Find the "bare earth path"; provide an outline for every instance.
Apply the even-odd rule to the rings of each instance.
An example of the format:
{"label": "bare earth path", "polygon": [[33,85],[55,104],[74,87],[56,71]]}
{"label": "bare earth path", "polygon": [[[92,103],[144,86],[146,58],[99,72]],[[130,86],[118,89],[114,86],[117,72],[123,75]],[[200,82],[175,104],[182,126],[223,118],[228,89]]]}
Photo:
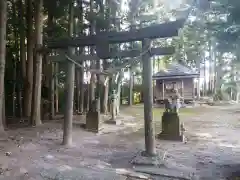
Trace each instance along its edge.
{"label": "bare earth path", "polygon": [[[144,146],[143,130],[141,128],[143,124],[142,118],[143,108],[141,106],[125,109],[123,109],[123,113],[132,116],[125,116],[127,128],[110,125],[106,126],[105,130],[106,134],[96,135],[86,132],[78,127],[74,127],[74,146],[70,148],[65,148],[60,145],[62,133],[61,128],[61,123],[57,121],[45,124],[41,127],[37,128],[29,128],[7,131],[7,138],[0,138],[0,179],[7,180],[40,180],[44,179],[49,180],[65,179],[74,180],[124,180],[128,177],[115,173],[121,168],[132,168],[130,161]],[[222,107],[194,108],[191,115],[182,113],[181,119],[184,123],[186,130],[186,135],[188,140],[186,144],[182,143],[165,141],[157,141],[157,150],[164,155],[164,162],[189,173],[200,179],[225,179],[235,173],[240,170],[240,106],[226,106]],[[161,113],[155,113],[156,126],[159,126],[159,122],[161,118]],[[165,179],[160,176],[154,176],[155,179]],[[157,127],[156,131],[161,131]]]}

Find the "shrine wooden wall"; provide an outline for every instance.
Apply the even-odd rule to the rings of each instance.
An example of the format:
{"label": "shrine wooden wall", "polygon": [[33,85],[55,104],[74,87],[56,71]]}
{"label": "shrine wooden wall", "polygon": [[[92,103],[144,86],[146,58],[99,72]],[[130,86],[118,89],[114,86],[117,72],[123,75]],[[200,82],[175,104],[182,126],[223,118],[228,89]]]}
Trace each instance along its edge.
{"label": "shrine wooden wall", "polygon": [[[162,101],[164,97],[165,98],[169,97],[167,91],[177,85],[178,91],[180,95],[184,97],[184,100],[188,101],[192,101],[194,98],[195,94],[194,79],[192,78],[185,78],[183,79],[174,79],[156,80],[156,81],[153,92],[155,100],[158,101]],[[165,90],[163,94],[163,82],[164,84],[164,88]],[[176,83],[176,85],[173,84]]]}

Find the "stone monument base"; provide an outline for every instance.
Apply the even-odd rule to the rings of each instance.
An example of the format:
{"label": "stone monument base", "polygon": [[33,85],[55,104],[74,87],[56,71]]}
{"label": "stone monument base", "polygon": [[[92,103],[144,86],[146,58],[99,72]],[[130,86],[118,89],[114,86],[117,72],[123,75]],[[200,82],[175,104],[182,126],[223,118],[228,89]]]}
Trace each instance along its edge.
{"label": "stone monument base", "polygon": [[146,156],[144,150],[143,152],[139,152],[131,161],[131,164],[135,166],[160,166],[164,165],[164,157],[160,154],[159,153],[154,156]]}
{"label": "stone monument base", "polygon": [[179,141],[183,142],[184,141],[184,137],[180,129],[180,122],[179,118],[178,113],[174,112],[164,112],[162,118],[162,132],[159,134],[157,136],[158,139],[166,140]]}
{"label": "stone monument base", "polygon": [[89,111],[86,115],[86,130],[91,132],[98,133],[100,129],[100,113],[98,112],[93,112]]}
{"label": "stone monument base", "polygon": [[114,119],[106,120],[105,122],[106,124],[117,125],[121,125],[122,123],[122,121],[117,118],[116,119],[112,120]]}

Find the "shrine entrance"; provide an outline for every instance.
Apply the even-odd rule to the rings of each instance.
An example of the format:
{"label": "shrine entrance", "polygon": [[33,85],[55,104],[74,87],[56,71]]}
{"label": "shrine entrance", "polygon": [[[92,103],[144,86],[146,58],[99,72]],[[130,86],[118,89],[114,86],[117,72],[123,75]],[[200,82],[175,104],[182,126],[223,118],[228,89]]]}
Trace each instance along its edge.
{"label": "shrine entrance", "polygon": [[[178,35],[178,31],[183,25],[185,21],[185,18],[178,20],[157,25],[153,25],[145,28],[133,29],[129,31],[115,32],[99,32],[95,35],[85,36],[74,38],[67,38],[55,40],[50,40],[47,42],[46,51],[50,52],[52,50],[60,52],[58,56],[52,57],[57,61],[61,62],[65,60],[69,66],[67,75],[66,98],[66,108],[68,108],[73,106],[74,82],[74,71],[75,67],[84,68],[79,62],[83,60],[94,60],[97,62],[97,66],[99,67],[100,59],[115,58],[132,58],[132,59],[122,63],[121,65],[104,70],[98,68],[94,70],[89,71],[97,75],[97,87],[99,87],[101,82],[100,79],[100,75],[109,76],[121,72],[121,70],[141,60],[143,64],[143,82],[144,104],[145,134],[145,154],[149,156],[153,156],[156,154],[155,145],[155,134],[153,124],[152,110],[153,106],[152,72],[151,57],[155,55],[165,55],[174,53],[174,47],[160,48],[152,48],[151,43],[151,39],[172,37]],[[89,111],[87,114],[87,120],[86,127],[93,132],[98,132],[100,119],[99,98],[99,92],[97,92],[96,98],[91,103]],[[142,49],[140,50],[116,52],[109,49],[109,44],[117,44],[127,42],[132,42],[135,41],[142,41]],[[64,122],[64,144],[71,144],[72,114],[72,110],[66,109],[65,112],[66,112]],[[74,55],[72,51],[66,50],[70,47],[78,47],[83,48],[87,46],[96,46],[96,55]]]}

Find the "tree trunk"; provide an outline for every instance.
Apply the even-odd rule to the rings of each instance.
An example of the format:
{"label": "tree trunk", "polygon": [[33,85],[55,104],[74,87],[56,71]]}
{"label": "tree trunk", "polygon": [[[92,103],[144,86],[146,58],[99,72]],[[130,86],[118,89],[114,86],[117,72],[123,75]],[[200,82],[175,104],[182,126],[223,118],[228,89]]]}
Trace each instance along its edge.
{"label": "tree trunk", "polygon": [[120,112],[121,97],[121,91],[122,77],[122,72],[120,72],[118,77],[117,86],[117,93],[116,91],[117,95],[117,97],[116,104],[117,102],[116,109],[116,114],[117,116]]}
{"label": "tree trunk", "polygon": [[78,114],[80,111],[80,74],[79,69],[75,69],[75,73],[76,87],[76,94],[75,92],[76,98],[75,96],[76,102],[76,110]]}
{"label": "tree trunk", "polygon": [[[75,72],[75,64],[68,62],[67,77],[67,81],[65,85],[66,91],[66,102],[64,118],[63,131],[63,145],[70,146],[72,145],[72,125],[73,109],[74,91]],[[73,6],[73,2],[70,2],[69,7],[69,36],[71,37],[73,34],[74,13],[73,11],[74,7]],[[74,52],[74,49],[70,49],[69,47],[69,53],[71,56]]]}
{"label": "tree trunk", "polygon": [[20,18],[20,24],[19,22],[20,26],[20,54],[21,70],[21,76],[25,83],[26,75],[26,56],[25,39],[26,39],[25,34],[25,22],[26,24],[24,17],[24,5],[22,1],[23,0],[19,0],[20,13],[19,16],[20,14],[19,20]]}
{"label": "tree trunk", "polygon": [[207,79],[206,74],[206,59],[204,56],[204,85],[203,92],[203,96],[207,96],[207,84],[206,77]]}
{"label": "tree trunk", "polygon": [[[84,70],[85,69],[81,68],[79,70],[79,92],[80,90],[79,95],[79,110],[82,115],[84,112]],[[83,31],[84,29],[82,28],[83,20],[83,2],[82,0],[78,0],[78,6],[80,10],[80,15],[79,15],[80,17],[78,25],[79,29],[80,36],[81,35],[83,35]],[[85,53],[83,49],[84,48],[80,49],[80,53]],[[83,67],[84,65],[84,61],[81,61],[80,63]]]}
{"label": "tree trunk", "polygon": [[42,10],[43,6],[43,0],[36,0],[36,10],[35,19],[36,25],[35,23],[36,37],[35,56],[35,60],[34,65],[35,69],[34,74],[33,95],[32,100],[33,98],[33,103],[31,117],[31,121],[33,126],[37,126],[41,124],[42,124],[41,117],[41,97],[42,77],[42,54],[36,51],[42,47],[43,41],[43,16]]}
{"label": "tree trunk", "polygon": [[216,67],[216,82],[215,87],[216,85],[216,91],[219,91],[221,89],[223,74],[223,65],[222,54],[219,54],[218,57],[218,65]]}
{"label": "tree trunk", "polygon": [[[75,110],[78,114],[80,110],[80,71],[77,67],[75,70],[75,84],[76,88],[74,100]],[[76,35],[73,37],[78,37],[78,35],[82,35],[79,32],[79,28],[82,23],[78,21],[74,21],[74,25],[73,23],[74,29],[73,27],[74,31],[74,35]],[[79,55],[81,50],[83,49],[81,48],[75,48],[75,54],[78,55]],[[77,6],[75,7],[79,8],[79,1],[77,1]],[[81,15],[80,13],[79,18]]]}
{"label": "tree trunk", "polygon": [[[48,69],[50,78],[49,76],[49,80],[49,111],[50,109],[49,118],[50,120],[54,119],[55,115],[55,97],[55,80],[54,71],[55,67],[53,62],[49,62],[51,63],[47,65],[50,67]],[[54,4],[51,0],[48,5],[49,5],[48,10],[48,29],[49,27],[48,36],[49,38],[53,38],[53,24],[54,17],[51,9]]]}
{"label": "tree trunk", "polygon": [[86,95],[87,95],[86,99],[85,103],[86,101],[86,112],[88,112],[90,107],[89,108],[90,104],[89,106],[90,102],[90,84],[91,83],[87,82],[87,91]]}
{"label": "tree trunk", "polygon": [[129,94],[128,101],[128,105],[131,106],[133,105],[133,74],[132,67],[130,67],[129,70],[129,74],[130,78],[129,83]]}
{"label": "tree trunk", "polygon": [[2,107],[3,105],[2,112],[2,123],[0,125],[0,131],[3,129],[1,129],[3,125],[3,128],[7,128],[6,119],[6,109],[5,105],[6,107],[5,95],[5,91],[4,89],[3,98],[3,103]]}
{"label": "tree trunk", "polygon": [[109,82],[107,82],[104,87],[104,92],[103,107],[103,112],[104,114],[108,114],[108,103],[109,99],[108,101],[109,97],[108,99],[109,95]]}
{"label": "tree trunk", "polygon": [[[103,98],[102,111],[104,114],[108,114],[108,109],[109,93],[109,79],[110,78],[106,77],[105,82],[106,82],[103,86],[103,92],[104,90],[103,94]],[[102,68],[107,69],[107,65],[105,60],[104,62],[103,65],[104,67]]]}
{"label": "tree trunk", "polygon": [[[89,92],[90,90],[89,95],[90,97],[89,98],[90,102],[89,103],[90,109],[91,107],[92,100],[93,102],[95,99],[95,80],[96,82],[95,78],[96,80],[96,75],[92,73],[91,72],[90,85]],[[96,65],[92,65],[91,69],[93,69],[95,66]],[[94,64],[94,62],[91,63]]]}
{"label": "tree trunk", "polygon": [[26,83],[24,87],[24,116],[29,117],[30,117],[31,113],[32,100],[33,86],[33,45],[34,47],[33,40],[33,1],[31,0],[26,0],[27,10],[26,16],[27,24],[27,69],[26,76],[27,74],[27,79]]}
{"label": "tree trunk", "polygon": [[[90,82],[89,95],[90,95],[89,100],[90,100],[89,105],[90,107],[89,108],[91,109],[91,105],[93,100],[95,100],[95,87],[96,75],[92,73],[91,74]],[[94,34],[95,28],[96,28],[95,25],[94,21],[91,21],[90,24],[90,35]],[[92,0],[90,0],[90,11],[92,14],[93,10],[93,5],[94,1]],[[94,69],[96,67],[96,63],[97,62],[93,61],[91,63],[91,69]],[[90,54],[93,55],[94,53],[94,47],[90,47]]]}
{"label": "tree trunk", "polygon": [[22,0],[19,0],[18,3],[19,3],[19,7],[20,11],[19,16],[20,24],[19,22],[20,28],[20,64],[18,72],[19,77],[21,77],[22,83],[18,85],[18,95],[19,115],[21,119],[23,115],[23,106],[24,102],[23,102],[25,98],[23,97],[22,96],[24,91],[24,87],[21,85],[26,83],[26,56],[25,39],[26,39],[25,34],[25,26],[26,22],[25,21],[24,14],[25,10],[24,5]]}
{"label": "tree trunk", "polygon": [[12,89],[13,87],[12,92],[12,116],[15,117],[16,117],[16,78],[17,74],[15,73],[17,73],[16,62],[17,61],[16,57],[14,58],[12,64],[13,62],[13,85]]}
{"label": "tree trunk", "polygon": [[[79,90],[80,88],[79,101],[79,110],[82,115],[84,112],[84,71],[82,67],[79,71],[80,80],[79,85],[80,83]],[[84,63],[80,63],[83,65],[84,65]]]}
{"label": "tree trunk", "polygon": [[213,93],[216,94],[216,63],[217,59],[216,55],[216,51],[213,51],[213,64],[214,62],[213,67],[213,86],[212,84],[213,88]]}
{"label": "tree trunk", "polygon": [[54,92],[55,88],[55,79],[54,72],[55,74],[54,70],[55,68],[54,63],[50,63],[50,82],[49,80],[50,84],[49,88],[50,92],[50,111],[49,118],[50,120],[54,119],[55,115],[55,90]]}
{"label": "tree trunk", "polygon": [[[91,107],[92,102],[95,100],[95,90],[96,82],[95,84],[96,79],[96,75],[92,73],[91,74],[90,82],[89,93],[89,97],[90,95],[89,100],[90,101],[89,104],[90,107],[88,108],[92,108]],[[96,62],[92,62],[93,65],[92,65],[91,69],[95,68],[95,67],[94,63]]]}
{"label": "tree trunk", "polygon": [[55,113],[58,113],[59,111],[59,86],[58,77],[59,69],[59,65],[57,62],[55,65]]}
{"label": "tree trunk", "polygon": [[[109,86],[109,90],[108,90],[110,93],[111,96],[114,88],[113,87],[113,78],[111,77],[109,77],[108,86]],[[108,104],[107,109],[108,107],[108,112],[112,111],[111,110],[111,98],[108,98]]]}
{"label": "tree trunk", "polygon": [[[108,114],[108,110],[109,94],[109,77],[106,77],[105,81],[106,83],[107,84],[103,85],[103,99],[102,110],[104,114]],[[111,27],[110,21],[111,5],[110,0],[106,0],[105,3],[106,8],[105,9],[106,18],[105,18],[108,23],[106,28],[106,32],[109,32]],[[103,69],[105,70],[109,68],[109,64],[106,59],[104,60],[103,61]]]}
{"label": "tree trunk", "polygon": [[[97,80],[96,87],[96,94],[95,92],[97,103],[97,112],[98,110],[100,114],[101,108],[101,89],[100,78],[100,74],[97,74],[96,76]],[[101,61],[99,58],[96,63],[96,67],[99,71],[101,67]]]}
{"label": "tree trunk", "polygon": [[4,121],[5,119],[3,111],[5,101],[4,98],[4,86],[5,68],[6,58],[5,60],[6,50],[6,31],[7,13],[7,0],[1,0],[0,3],[0,41],[0,132],[3,131],[4,131]]}
{"label": "tree trunk", "polygon": [[[19,56],[18,52],[19,48],[18,37],[18,32],[16,27],[14,30],[14,39],[15,37],[14,41],[15,51],[15,56],[12,60],[13,70],[12,68],[13,72],[13,76],[12,79],[13,83],[12,92],[12,116],[15,117],[16,117],[16,88],[17,72],[17,63]],[[18,24],[17,17],[16,18],[16,13],[15,14],[14,12],[16,12],[16,7],[16,3],[13,4],[13,21],[16,24]]]}
{"label": "tree trunk", "polygon": [[[198,78],[197,87],[197,98],[199,101],[200,97],[200,88],[201,90],[200,78]],[[200,60],[197,60],[196,62],[196,66],[200,76],[201,76],[201,64]]]}
{"label": "tree trunk", "polygon": [[[22,88],[21,83],[17,83],[16,90],[17,94],[16,92],[16,98],[17,104],[16,102],[17,106],[17,116],[20,118],[22,118]],[[18,62],[16,68],[17,66],[17,76],[20,77],[21,77],[22,73],[21,62]]]}

